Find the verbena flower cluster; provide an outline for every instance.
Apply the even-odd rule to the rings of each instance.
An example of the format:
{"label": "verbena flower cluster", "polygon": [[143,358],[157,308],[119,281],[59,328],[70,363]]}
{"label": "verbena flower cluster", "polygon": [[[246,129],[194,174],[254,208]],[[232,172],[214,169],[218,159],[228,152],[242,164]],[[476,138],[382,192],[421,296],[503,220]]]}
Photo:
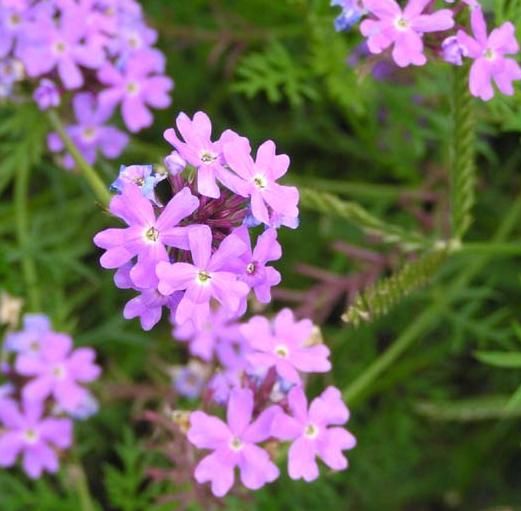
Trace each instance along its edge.
{"label": "verbena flower cluster", "polygon": [[59,469],[59,454],[73,444],[73,420],[84,420],[97,412],[98,402],[84,385],[99,378],[100,369],[95,363],[96,352],[89,348],[74,349],[71,336],[53,331],[49,320],[46,316],[38,314],[28,314],[24,317],[23,330],[6,335],[4,346],[5,360],[2,367],[2,377],[5,381],[0,386],[0,467],[13,467],[21,457],[23,469],[30,478],[39,478],[44,471],[54,473]]}
{"label": "verbena flower cluster", "polygon": [[[367,47],[371,54],[380,54],[390,49],[393,61],[400,67],[425,65],[429,59],[440,58],[459,67],[469,58],[472,62],[469,79],[470,93],[486,102],[494,97],[494,83],[502,94],[514,95],[513,82],[521,79],[521,68],[513,57],[519,52],[519,45],[516,38],[514,25],[508,21],[488,33],[483,8],[478,0],[445,1],[449,8],[437,9],[433,0],[408,0],[402,8],[395,0],[332,0],[331,4],[342,8],[341,14],[335,19],[335,28],[340,31],[349,29],[364,17],[360,27],[362,35],[366,37]],[[470,26],[466,25],[470,18]]]}
{"label": "verbena flower cluster", "polygon": [[199,483],[210,482],[213,493],[220,498],[233,487],[235,467],[239,467],[242,484],[252,490],[278,478],[279,470],[262,444],[267,441],[290,442],[288,471],[292,478],[310,481],[318,477],[317,457],[334,470],[346,469],[347,461],[341,452],[355,445],[354,437],[341,427],[348,420],[348,412],[337,389],[330,387],[308,405],[303,391],[307,374],[328,372],[331,368],[330,354],[310,320],[297,320],[289,309],[284,309],[271,319],[258,315],[241,322],[249,297],[264,305],[271,301],[271,288],[280,282],[281,276],[271,263],[281,258],[282,250],[276,236],[281,226],[298,227],[298,189],[278,183],[288,170],[290,161],[287,155],[278,154],[273,141],[261,143],[254,156],[249,140],[229,129],[213,138],[211,121],[205,113],[199,111],[191,118],[182,112],[177,118],[176,128],[165,131],[165,138],[175,149],[165,159],[163,169],[141,164],[122,168],[112,187],[117,193],[110,203],[109,211],[124,223],[124,227],[106,229],[95,236],[94,243],[105,251],[100,261],[103,268],[116,269],[115,282],[118,287],[138,291],[138,295],[127,303],[123,312],[126,319],[139,318],[143,328],[148,331],[160,320],[166,307],[172,325],[174,338],[186,343],[191,355],[199,359],[174,371],[175,387],[180,394],[193,399],[203,394],[209,403],[226,407],[228,421],[198,411],[191,414],[187,438],[196,447],[213,451],[198,463],[194,476]]}
{"label": "verbena flower cluster", "polygon": [[[108,159],[118,157],[128,143],[128,136],[124,131],[106,124],[119,108],[125,126],[133,133],[151,125],[153,120],[150,108],[167,108],[171,101],[169,94],[173,86],[172,80],[165,75],[165,57],[154,46],[158,34],[146,24],[139,4],[133,0],[0,0],[0,96],[15,100],[20,96],[31,95],[42,110],[72,104],[72,121],[66,130],[86,160],[93,164],[99,152]],[[65,146],[55,133],[49,137],[49,147],[52,151],[62,153]],[[71,168],[74,164],[70,155],[64,155],[64,167]]]}

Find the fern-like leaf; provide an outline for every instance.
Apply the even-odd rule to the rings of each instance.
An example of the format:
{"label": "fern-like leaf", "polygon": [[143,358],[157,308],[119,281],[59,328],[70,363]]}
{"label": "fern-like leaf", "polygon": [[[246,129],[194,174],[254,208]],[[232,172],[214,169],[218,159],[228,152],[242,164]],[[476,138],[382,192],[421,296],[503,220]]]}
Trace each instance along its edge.
{"label": "fern-like leaf", "polygon": [[411,293],[426,284],[432,277],[445,260],[448,254],[447,249],[430,251],[415,261],[406,264],[396,273],[380,281],[360,294],[342,316],[342,320],[357,327],[361,322],[368,322],[388,313],[390,309]]}
{"label": "fern-like leaf", "polygon": [[308,73],[301,63],[295,61],[291,55],[281,43],[275,41],[263,52],[258,52],[250,54],[243,59],[237,70],[237,79],[233,87],[235,91],[243,93],[250,98],[264,92],[270,102],[277,103],[282,101],[286,96],[292,106],[298,106],[306,99],[315,100],[320,96],[313,85],[308,79]]}
{"label": "fern-like leaf", "polygon": [[399,244],[404,250],[411,251],[415,250],[419,248],[428,246],[432,243],[419,233],[401,228],[402,227],[384,222],[373,215],[357,203],[343,200],[332,194],[326,193],[304,188],[300,188],[300,203],[302,207],[322,213],[329,216],[335,216],[346,220],[360,228],[365,232],[379,236],[387,243]]}

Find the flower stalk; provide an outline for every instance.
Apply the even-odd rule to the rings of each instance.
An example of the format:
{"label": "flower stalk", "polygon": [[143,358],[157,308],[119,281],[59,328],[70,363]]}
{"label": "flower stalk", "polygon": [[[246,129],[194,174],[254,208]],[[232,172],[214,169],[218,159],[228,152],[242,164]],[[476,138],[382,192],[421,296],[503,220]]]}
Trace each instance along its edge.
{"label": "flower stalk", "polygon": [[95,169],[85,160],[76,146],[65,130],[60,118],[55,110],[51,110],[47,112],[51,123],[63,142],[67,150],[73,158],[79,170],[103,207],[107,208],[111,199],[111,195],[107,186],[100,177]]}

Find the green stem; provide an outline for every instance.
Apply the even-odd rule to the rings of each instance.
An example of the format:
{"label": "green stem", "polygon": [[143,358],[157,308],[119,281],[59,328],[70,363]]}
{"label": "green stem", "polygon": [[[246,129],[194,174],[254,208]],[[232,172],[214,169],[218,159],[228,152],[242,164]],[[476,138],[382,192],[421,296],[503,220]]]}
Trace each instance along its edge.
{"label": "green stem", "polygon": [[39,294],[37,273],[35,263],[31,255],[30,246],[31,240],[29,232],[28,203],[28,190],[30,175],[30,167],[26,165],[22,165],[16,174],[14,197],[15,204],[16,226],[17,241],[21,251],[21,258],[22,272],[25,283],[30,310],[36,312],[41,310],[41,303]]}
{"label": "green stem", "polygon": [[[485,253],[467,266],[465,270],[456,281],[413,321],[388,350],[381,355],[356,379],[346,388],[343,395],[345,400],[352,406],[360,401],[369,394],[374,383],[383,372],[393,365],[395,361],[417,341],[429,333],[439,320],[444,309],[450,307],[451,303],[458,295],[463,287],[467,286],[470,281],[478,275],[495,254]],[[503,243],[518,224],[521,213],[521,194],[509,210],[493,236],[493,243]]]}
{"label": "green stem", "polygon": [[111,199],[112,198],[107,186],[99,176],[97,172],[83,157],[72,140],[66,132],[64,127],[56,111],[50,110],[48,114],[51,123],[63,142],[67,150],[73,158],[78,168],[83,175],[93,192],[104,207],[108,207]]}
{"label": "green stem", "polygon": [[384,222],[373,215],[356,202],[344,201],[335,195],[306,188],[300,188],[300,204],[302,208],[305,208],[325,214],[329,216],[336,216],[350,222],[367,233],[379,235],[385,242],[400,245],[403,249],[408,251],[415,250],[419,248],[427,248],[433,245],[432,241],[425,238],[419,233],[407,230],[397,225]]}
{"label": "green stem", "polygon": [[79,459],[73,466],[74,470],[74,483],[80,503],[81,511],[96,511],[96,508],[92,499],[84,469]]}
{"label": "green stem", "polygon": [[473,100],[468,87],[468,65],[459,67],[455,65],[454,76],[453,110],[452,114],[453,124],[451,155],[451,171],[450,175],[451,187],[451,206],[453,238],[462,240],[472,221],[472,211],[475,201],[475,129],[473,111]]}

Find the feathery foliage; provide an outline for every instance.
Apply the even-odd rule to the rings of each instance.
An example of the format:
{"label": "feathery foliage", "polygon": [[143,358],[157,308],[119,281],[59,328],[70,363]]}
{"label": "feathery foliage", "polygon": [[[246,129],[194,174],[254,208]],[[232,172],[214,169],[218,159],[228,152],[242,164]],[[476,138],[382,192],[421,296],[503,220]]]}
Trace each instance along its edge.
{"label": "feathery foliage", "polygon": [[317,191],[306,188],[300,188],[300,199],[302,207],[308,209],[330,216],[336,216],[345,220],[351,223],[368,234],[376,235],[382,238],[384,242],[398,245],[406,251],[412,251],[422,247],[428,246],[431,242],[418,233],[403,228],[397,225],[390,224],[380,220],[365,209],[358,203],[345,201],[330,193]]}
{"label": "feathery foliage", "polygon": [[343,315],[342,320],[357,327],[362,322],[371,322],[387,313],[395,306],[414,291],[425,285],[431,280],[447,257],[448,253],[446,248],[429,252],[421,256],[415,261],[405,263],[403,267],[389,277],[381,280],[361,293]]}

